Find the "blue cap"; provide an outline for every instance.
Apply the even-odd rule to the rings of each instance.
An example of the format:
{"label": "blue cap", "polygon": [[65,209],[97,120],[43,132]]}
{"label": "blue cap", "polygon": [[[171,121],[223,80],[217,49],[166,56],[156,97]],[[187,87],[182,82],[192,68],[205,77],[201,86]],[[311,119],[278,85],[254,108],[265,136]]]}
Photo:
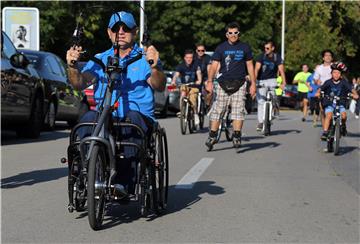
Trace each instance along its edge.
{"label": "blue cap", "polygon": [[111,28],[118,22],[121,22],[125,24],[128,28],[132,29],[137,26],[132,14],[124,11],[123,11],[112,14],[112,15],[109,22],[108,28],[112,29]]}

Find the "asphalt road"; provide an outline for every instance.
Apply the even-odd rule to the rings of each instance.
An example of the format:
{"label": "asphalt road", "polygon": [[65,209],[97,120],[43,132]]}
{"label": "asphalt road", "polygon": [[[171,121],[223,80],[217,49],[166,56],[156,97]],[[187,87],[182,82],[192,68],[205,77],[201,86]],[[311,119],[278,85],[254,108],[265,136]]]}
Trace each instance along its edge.
{"label": "asphalt road", "polygon": [[269,242],[359,243],[359,142],[360,134],[359,121],[351,117],[348,123],[349,136],[341,139],[341,152],[339,156],[323,152],[325,145],[319,141],[320,127],[312,128],[311,121],[301,122],[301,112],[291,111],[282,111],[279,119],[274,121],[273,134],[266,138],[254,131],[257,123],[255,115],[249,115],[245,123],[242,148],[235,150],[231,143],[223,140],[214,146],[214,151],[207,152],[204,144],[207,137],[207,130],[184,136],[180,134],[179,122],[176,116],[160,120],[160,124],[165,127],[168,135],[170,159],[170,184],[168,209],[165,215],[154,218],[140,218],[138,204],[120,205],[115,203],[105,217],[104,229],[94,232],[89,226],[86,212],[72,213],[67,212],[67,166],[60,163],[60,158],[66,155],[69,131],[66,127],[60,126],[55,132],[44,132],[38,140],[19,140],[10,132],[2,132],[1,163],[1,243],[95,243],[134,242],[155,243],[214,242],[218,243]]}

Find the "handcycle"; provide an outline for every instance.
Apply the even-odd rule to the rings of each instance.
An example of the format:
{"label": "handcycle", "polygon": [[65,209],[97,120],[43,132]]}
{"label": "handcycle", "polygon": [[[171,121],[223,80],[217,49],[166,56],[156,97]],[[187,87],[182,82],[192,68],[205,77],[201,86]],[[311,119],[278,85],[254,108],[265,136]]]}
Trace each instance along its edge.
{"label": "handcycle", "polygon": [[[136,148],[139,160],[136,167],[135,180],[135,194],[128,200],[139,202],[141,215],[144,216],[151,211],[159,214],[166,209],[168,195],[169,173],[169,166],[167,140],[165,129],[156,122],[153,124],[151,134],[148,138],[144,131],[138,125],[127,122],[120,122],[113,119],[112,113],[116,107],[120,94],[114,102],[111,101],[114,88],[117,83],[116,79],[121,73],[126,72],[128,65],[140,59],[144,54],[140,53],[134,57],[129,59],[124,65],[120,65],[118,60],[108,62],[106,66],[95,57],[90,58],[102,67],[108,81],[103,102],[99,106],[97,122],[89,123],[80,123],[73,128],[70,134],[70,143],[67,150],[68,159],[62,158],[63,163],[67,162],[69,171],[68,176],[68,193],[69,201],[68,208],[69,212],[85,210],[86,202],[89,222],[92,229],[97,230],[101,228],[107,204],[114,200],[120,200],[128,197],[122,185],[117,183],[115,179],[117,174],[116,163],[124,158],[123,151],[124,146]],[[115,132],[119,132],[123,128],[129,128],[134,130],[143,140],[139,143],[119,139]],[[78,131],[81,127],[92,127],[91,136],[80,138]]]}
{"label": "handcycle", "polygon": [[334,152],[334,156],[339,154],[340,144],[340,139],[342,135],[341,130],[342,124],[342,120],[340,110],[340,101],[342,100],[349,99],[353,96],[350,92],[347,96],[336,96],[333,92],[329,95],[325,95],[323,91],[320,92],[322,100],[324,98],[328,99],[332,102],[331,106],[335,109],[334,110],[331,122],[328,131],[329,131],[328,136],[326,140],[327,144],[327,152]]}
{"label": "handcycle", "polygon": [[[187,126],[189,129],[189,133],[191,134],[196,130],[195,121],[195,117],[194,113],[193,106],[189,98],[189,94],[186,94],[186,96],[181,96],[180,101],[180,126],[181,132],[184,136],[186,134]],[[180,84],[189,87],[199,87],[193,82],[185,84]],[[202,120],[202,124],[203,124],[204,118],[203,116]],[[198,99],[200,96],[200,94],[198,94]]]}
{"label": "handcycle", "polygon": [[259,85],[258,83],[257,88],[262,88],[266,89],[266,93],[264,105],[264,112],[262,134],[263,132],[264,136],[269,136],[271,133],[271,129],[272,121],[274,117],[274,111],[273,107],[275,106],[274,94],[274,90],[280,87],[278,86],[269,86]]}

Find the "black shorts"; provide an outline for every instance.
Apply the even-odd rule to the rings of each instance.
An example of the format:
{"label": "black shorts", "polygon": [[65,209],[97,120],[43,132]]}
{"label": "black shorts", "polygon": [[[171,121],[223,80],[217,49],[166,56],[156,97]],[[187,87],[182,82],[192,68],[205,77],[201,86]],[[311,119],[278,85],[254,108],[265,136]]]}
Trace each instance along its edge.
{"label": "black shorts", "polygon": [[302,101],[304,99],[308,99],[308,93],[306,92],[307,93],[302,92],[298,92],[298,101]]}

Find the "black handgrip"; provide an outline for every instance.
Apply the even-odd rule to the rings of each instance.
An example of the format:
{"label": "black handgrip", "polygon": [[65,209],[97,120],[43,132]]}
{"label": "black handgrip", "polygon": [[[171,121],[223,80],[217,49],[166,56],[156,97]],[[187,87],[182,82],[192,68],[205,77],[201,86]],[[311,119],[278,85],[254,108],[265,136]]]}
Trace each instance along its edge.
{"label": "black handgrip", "polygon": [[151,65],[155,64],[154,63],[154,60],[150,59],[149,61],[148,59],[148,63]]}

